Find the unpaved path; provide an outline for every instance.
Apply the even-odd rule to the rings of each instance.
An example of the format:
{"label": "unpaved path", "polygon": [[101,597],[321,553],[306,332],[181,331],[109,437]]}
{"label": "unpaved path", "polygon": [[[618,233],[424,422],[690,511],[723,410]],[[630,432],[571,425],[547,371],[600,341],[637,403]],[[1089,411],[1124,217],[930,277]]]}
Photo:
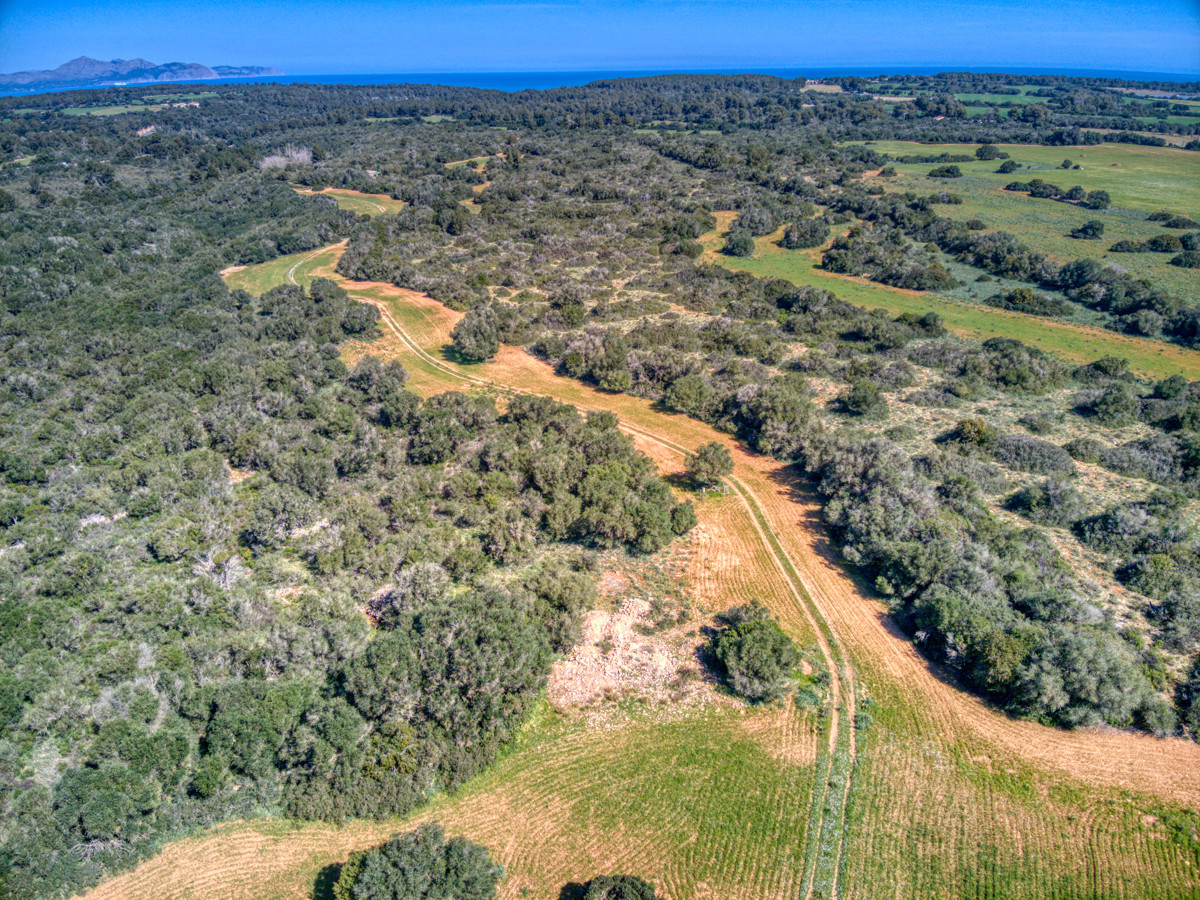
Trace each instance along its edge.
{"label": "unpaved path", "polygon": [[[843,645],[856,666],[888,681],[925,713],[921,718],[940,735],[978,748],[980,754],[1005,754],[1091,785],[1120,788],[1200,808],[1200,745],[1180,739],[1157,739],[1145,734],[1116,730],[1062,730],[1007,716],[961,688],[923,658],[889,618],[883,605],[842,566],[822,527],[818,499],[788,465],[753,453],[725,434],[692,419],[655,410],[649,402],[624,395],[605,394],[554,373],[551,367],[517,348],[503,347],[493,363],[470,368],[474,380],[524,392],[547,394],[574,405],[616,412],[627,431],[639,430],[680,447],[693,448],[712,440],[730,448],[735,464],[733,479],[749,492],[815,605],[825,618],[837,644]],[[426,365],[430,359],[448,379],[466,369],[438,359],[423,348],[439,348],[448,341],[450,329],[462,316],[427,296],[388,284],[345,280],[332,271],[340,251],[336,246],[316,273],[336,279],[358,299],[377,305],[400,333],[405,332],[388,307],[401,302],[421,324],[420,341],[410,338],[404,342]]]}

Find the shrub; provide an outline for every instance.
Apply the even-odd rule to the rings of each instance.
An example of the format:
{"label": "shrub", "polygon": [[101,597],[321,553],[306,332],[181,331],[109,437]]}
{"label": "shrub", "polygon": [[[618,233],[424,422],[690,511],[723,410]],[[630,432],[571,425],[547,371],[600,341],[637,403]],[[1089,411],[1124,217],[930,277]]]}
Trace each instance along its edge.
{"label": "shrub", "polygon": [[1069,233],[1070,237],[1078,239],[1098,239],[1103,235],[1105,226],[1104,223],[1098,220],[1089,220]]}
{"label": "shrub", "polygon": [[719,483],[722,478],[733,471],[733,463],[731,454],[726,448],[715,442],[710,442],[699,447],[695,454],[688,455],[685,466],[688,476],[699,485],[711,486]]}
{"label": "shrub", "polygon": [[1015,160],[1009,159],[1002,163],[997,170],[997,173],[1002,174],[1010,174],[1020,168],[1020,165]]}
{"label": "shrub", "polygon": [[493,358],[499,350],[500,342],[499,338],[500,330],[499,319],[493,307],[489,304],[481,304],[468,311],[466,315],[453,329],[451,336],[454,349],[464,357],[475,360],[487,360]]}
{"label": "shrub", "polygon": [[591,879],[586,886],[583,900],[657,900],[654,886],[639,877],[631,875],[604,875]]}
{"label": "shrub", "polygon": [[932,178],[942,178],[946,179],[963,177],[958,165],[947,165],[937,166],[928,173],[927,177]]}
{"label": "shrub", "polygon": [[866,380],[859,380],[854,382],[841,399],[843,409],[851,415],[870,419],[881,420],[888,418],[889,412],[887,400],[879,388],[871,382]]}
{"label": "shrub", "polygon": [[1182,243],[1179,236],[1168,234],[1154,236],[1143,243],[1142,250],[1148,252],[1174,252],[1182,249]]}
{"label": "shrub", "polygon": [[1054,444],[1029,436],[1017,434],[1003,434],[993,443],[992,452],[995,459],[1011,468],[1036,474],[1046,474],[1073,475],[1077,467],[1071,457],[1066,451]]}
{"label": "shrub", "polygon": [[776,226],[774,215],[768,210],[760,208],[752,208],[743,211],[739,214],[733,224],[733,230],[744,230],[755,236],[760,236],[768,234],[774,230]]}
{"label": "shrub", "polygon": [[1032,485],[1018,491],[1008,500],[1007,508],[1038,524],[1060,527],[1065,527],[1083,516],[1088,507],[1081,494],[1066,482],[1055,479],[1048,479],[1040,485]]}
{"label": "shrub", "polygon": [[723,668],[729,685],[734,692],[752,702],[766,701],[782,695],[787,688],[792,671],[800,662],[799,654],[790,638],[773,622],[760,618],[753,618],[733,625],[717,634],[710,643],[710,651]]}
{"label": "shrub", "polygon": [[1070,315],[1074,310],[1071,304],[1059,299],[1036,293],[1029,288],[1021,287],[1002,295],[992,295],[984,300],[987,305],[999,308],[1021,312],[1026,314],[1052,317]]}
{"label": "shrub", "polygon": [[755,250],[755,243],[752,235],[748,231],[736,229],[729,233],[723,246],[722,250],[725,254],[736,257],[749,257],[753,255]]}
{"label": "shrub", "polygon": [[333,890],[336,900],[412,900],[492,900],[504,870],[492,861],[486,848],[459,837],[447,841],[440,825],[432,822],[406,834],[395,836],[381,847],[353,856],[344,866]]}
{"label": "shrub", "polygon": [[1107,209],[1111,204],[1111,200],[1110,196],[1106,191],[1100,190],[1096,190],[1088,193],[1085,199],[1085,205],[1089,208],[1098,210]]}
{"label": "shrub", "polygon": [[1194,250],[1188,250],[1177,255],[1170,260],[1170,264],[1179,267],[1193,269],[1200,268],[1200,251]]}
{"label": "shrub", "polygon": [[982,419],[965,419],[958,422],[955,428],[948,436],[948,440],[973,448],[990,449],[995,443],[998,438],[998,433]]}
{"label": "shrub", "polygon": [[785,249],[799,249],[819,246],[827,240],[829,232],[828,226],[823,222],[817,219],[804,219],[786,226],[782,237],[781,244]]}
{"label": "shrub", "polygon": [[1177,702],[1184,723],[1188,729],[1193,740],[1200,741],[1200,654],[1193,661],[1186,677],[1180,682],[1177,692]]}
{"label": "shrub", "polygon": [[985,143],[975,150],[975,157],[980,160],[987,161],[1000,159],[1007,160],[1008,154],[1000,150],[994,145],[989,143]]}

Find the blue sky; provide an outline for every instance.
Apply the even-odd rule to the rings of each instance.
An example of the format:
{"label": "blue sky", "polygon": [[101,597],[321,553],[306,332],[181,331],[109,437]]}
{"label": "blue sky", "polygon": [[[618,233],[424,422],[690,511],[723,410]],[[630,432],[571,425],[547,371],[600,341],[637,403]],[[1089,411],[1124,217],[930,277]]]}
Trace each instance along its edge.
{"label": "blue sky", "polygon": [[249,0],[107,0],[0,0],[0,72],[53,67],[80,54],[105,59],[141,56],[157,63],[172,61],[279,66],[289,74],[677,69],[735,69],[843,66],[1051,67],[1200,73],[1200,0],[1087,0],[975,2],[968,0],[617,0]]}

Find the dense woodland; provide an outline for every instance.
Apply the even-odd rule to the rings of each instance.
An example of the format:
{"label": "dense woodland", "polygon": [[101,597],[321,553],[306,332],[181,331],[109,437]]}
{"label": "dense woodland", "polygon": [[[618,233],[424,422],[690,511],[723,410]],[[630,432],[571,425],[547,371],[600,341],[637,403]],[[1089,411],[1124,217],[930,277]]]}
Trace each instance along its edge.
{"label": "dense woodland", "polygon": [[[1042,314],[1056,302],[1095,309],[1108,327],[1200,346],[1200,291],[1182,297],[1084,258],[1059,265],[1009,235],[939,217],[940,198],[890,192],[871,176],[893,161],[854,140],[1068,143],[1131,140],[1190,126],[1129,118],[1124,84],[1045,78],[1038,100],[967,118],[951,92],[1007,93],[1005,76],[953,75],[868,85],[847,79],[840,94],[770,77],[675,76],[517,94],[442,87],[218,86],[196,106],[95,117],[62,110],[136,101],[168,88],[115,89],[0,100],[0,655],[0,879],[9,897],[68,895],[138,860],[168,839],[232,817],[270,814],[329,819],[399,814],[482,770],[518,728],[595,597],[594,547],[652,554],[696,521],[608,417],[520,397],[500,412],[489,399],[450,393],[419,402],[398,365],[369,357],[347,367],[339,345],[373,335],[378,315],[327,280],[253,296],[226,288],[216,272],[348,238],[342,273],[412,287],[467,313],[454,347],[477,360],[512,342],[598,388],[650,397],[792,463],[824,501],[826,520],[846,560],[866,574],[925,653],[1008,712],[1068,727],[1104,723],[1165,734],[1200,734],[1200,546],[1194,523],[1200,483],[1200,383],[1138,380],[1119,359],[1073,367],[1011,339],[969,343],[948,335],[936,315],[891,317],[846,303],[830,292],[732,272],[705,260],[701,243],[724,209],[739,213],[724,252],[736,255],[781,227],[784,247],[818,249],[825,267],[916,290],[936,289],[969,271],[1002,279],[1008,308]],[[780,692],[782,672],[753,664],[753,634],[777,641],[777,628],[743,615],[713,650],[739,694],[762,700]],[[368,221],[291,185],[347,187],[405,200],[403,211]],[[1195,251],[1194,209],[1174,210],[1159,223],[1180,256]],[[719,479],[728,462],[714,452],[692,464],[697,483]],[[1047,201],[1103,205],[1107,198],[1036,186]],[[1080,465],[1106,473],[1112,496],[1089,492]],[[1064,541],[1100,561],[1085,572],[1064,559]],[[873,97],[884,88],[916,99],[889,105]]]}

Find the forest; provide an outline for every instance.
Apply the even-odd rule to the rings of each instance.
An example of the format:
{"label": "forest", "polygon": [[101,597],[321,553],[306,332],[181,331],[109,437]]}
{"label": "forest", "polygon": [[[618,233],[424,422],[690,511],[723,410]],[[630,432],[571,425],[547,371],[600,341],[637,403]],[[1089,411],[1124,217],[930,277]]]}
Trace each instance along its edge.
{"label": "forest", "polygon": [[[155,852],[164,842],[226,820],[266,814],[333,821],[401,815],[487,769],[515,736],[596,600],[597,550],[652,555],[692,529],[697,518],[609,416],[537,398],[447,393],[419,400],[403,367],[370,354],[348,364],[344,345],[374,338],[380,314],[326,279],[254,294],[228,288],[217,273],[346,240],[340,274],[417,290],[465,314],[452,346],[461,359],[491,359],[503,344],[520,346],[569,377],[697,418],[792,466],[817,493],[841,558],[867,579],[916,646],[960,683],[1010,714],[1065,727],[1104,725],[1166,735],[1200,736],[1200,381],[1146,378],[1119,357],[1072,363],[1012,339],[973,340],[950,332],[936,313],[894,315],[840,300],[835,289],[730,271],[722,262],[772,251],[812,254],[820,271],[920,293],[995,281],[988,305],[1022,314],[1065,318],[1183,348],[1200,349],[1200,274],[1183,293],[1088,257],[1059,259],[1002,230],[940,215],[954,203],[954,156],[893,157],[862,142],[893,140],[970,144],[1000,167],[994,144],[1158,147],[1163,134],[1200,134],[1200,123],[1144,122],[1118,87],[1163,88],[1080,79],[1021,79],[1037,100],[967,116],[956,92],[1014,97],[1007,76],[953,75],[840,82],[837,93],[767,76],[670,76],[519,93],[427,86],[218,85],[196,108],[71,117],[62,111],[154,95],[148,86],[0,99],[0,721],[0,896],[69,896]],[[1114,253],[1150,253],[1175,270],[1195,269],[1200,206],[1147,214],[1071,184],[1066,170],[1008,184],[1005,191],[1154,229],[1147,242]],[[779,672],[744,674],[748,640],[781,641],[777,627],[740,613],[714,651],[741,697],[777,697]],[[404,208],[369,219],[296,189],[331,187],[393,197]],[[889,165],[938,165],[926,195],[889,190]],[[689,467],[697,484],[718,484],[729,464],[716,444]]]}

